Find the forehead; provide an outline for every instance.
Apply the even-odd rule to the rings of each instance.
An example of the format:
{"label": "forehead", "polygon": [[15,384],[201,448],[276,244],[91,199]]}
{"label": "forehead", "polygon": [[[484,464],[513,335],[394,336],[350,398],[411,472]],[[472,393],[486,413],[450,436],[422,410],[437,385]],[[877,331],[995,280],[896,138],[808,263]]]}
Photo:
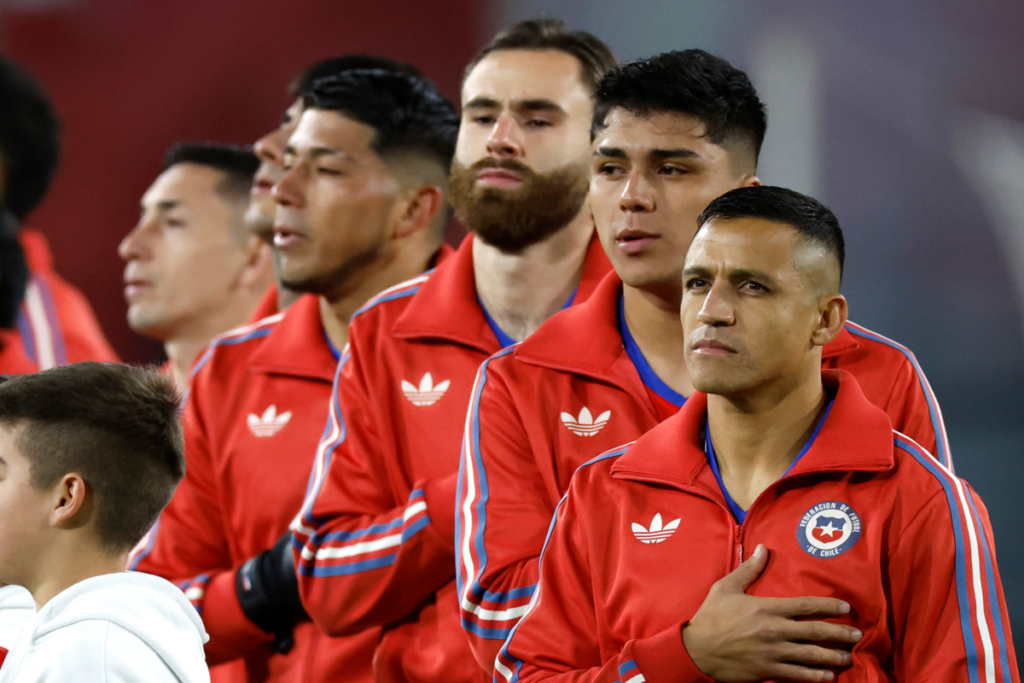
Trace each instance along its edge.
{"label": "forehead", "polygon": [[611,109],[605,120],[605,127],[597,132],[595,146],[621,149],[630,156],[641,156],[653,150],[686,149],[695,152],[706,160],[728,163],[730,153],[723,147],[710,141],[706,136],[706,126],[696,117],[690,114],[660,111],[640,114],[618,107]]}
{"label": "forehead", "polygon": [[686,267],[703,267],[716,270],[749,269],[761,271],[783,279],[788,274],[797,275],[796,258],[803,245],[802,237],[796,230],[786,224],[751,218],[742,218],[731,220],[713,220],[701,228],[694,239],[687,254]]}
{"label": "forehead", "polygon": [[505,105],[513,101],[544,99],[552,101],[567,109],[574,105],[590,106],[590,94],[581,77],[581,64],[575,57],[562,51],[548,49],[536,50],[516,49],[493,52],[480,61],[467,76],[462,89],[462,106],[477,98],[488,98]]}
{"label": "forehead", "polygon": [[191,163],[180,163],[171,167],[160,174],[144,195],[142,203],[146,205],[162,201],[175,200],[185,203],[192,203],[214,197],[217,185],[224,179],[224,174],[219,170],[203,165]]}
{"label": "forehead", "polygon": [[297,125],[287,144],[300,154],[313,148],[327,148],[354,156],[364,155],[372,152],[371,147],[375,133],[374,129],[363,123],[354,120],[336,111],[316,109],[307,109],[302,112]]}

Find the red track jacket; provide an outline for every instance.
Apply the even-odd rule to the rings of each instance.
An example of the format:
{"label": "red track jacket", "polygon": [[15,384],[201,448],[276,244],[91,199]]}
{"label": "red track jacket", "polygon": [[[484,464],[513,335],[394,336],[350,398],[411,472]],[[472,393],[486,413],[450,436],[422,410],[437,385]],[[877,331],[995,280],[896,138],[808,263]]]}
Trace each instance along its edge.
{"label": "red track jacket", "polygon": [[853,666],[838,671],[837,681],[863,681],[1009,683],[1019,680],[987,512],[979,496],[905,435],[894,431],[885,413],[866,400],[855,379],[846,372],[824,371],[823,380],[835,397],[819,428],[791,470],[757,497],[740,526],[731,512],[704,452],[707,395],[695,393],[678,413],[629,446],[606,453],[579,468],[557,512],[541,561],[540,585],[528,612],[513,631],[496,664],[496,680],[648,683],[706,681],[687,654],[679,630],[703,602],[713,583],[729,573],[761,542],[772,552],[766,570],[747,592],[759,596],[831,595],[851,603],[851,615],[841,620],[863,631],[863,639],[852,648]]}
{"label": "red track jacket", "polygon": [[328,640],[311,622],[300,624],[295,631],[295,647],[286,655],[276,654],[267,644],[272,638],[249,621],[240,608],[234,587],[235,571],[245,560],[270,547],[287,529],[300,505],[327,412],[337,362],[324,336],[317,297],[306,295],[297,300],[287,311],[218,337],[195,365],[184,419],[187,474],[143,548],[130,562],[130,568],[153,573],[177,582],[200,612],[211,638],[206,647],[208,662],[215,664],[245,656],[245,662],[232,664],[238,681],[371,681],[371,658],[380,633],[372,629],[347,638]]}
{"label": "red track jacket", "polygon": [[23,374],[36,372],[39,368],[29,359],[23,346],[21,336],[14,330],[0,329],[0,375],[10,375]]}
{"label": "red track jacket", "polygon": [[[335,387],[328,426],[320,447],[303,511],[293,525],[302,601],[315,622],[328,634],[356,633],[373,626],[385,626],[385,633],[374,660],[377,681],[466,681],[485,677],[473,658],[460,627],[453,565],[455,496],[459,451],[474,376],[481,362],[500,348],[476,298],[473,270],[471,236],[452,257],[433,272],[382,293],[353,317],[349,343]],[[595,237],[591,243],[575,302],[584,301],[611,266]]]}
{"label": "red track jacket", "polygon": [[30,276],[18,321],[18,327],[28,357],[42,369],[75,362],[88,361],[120,362],[118,357],[105,338],[89,303],[80,291],[60,277],[53,269],[52,256],[45,238],[40,232],[23,228],[18,235],[25,253]]}
{"label": "red track jacket", "polygon": [[[481,367],[467,424],[460,481],[458,577],[463,623],[479,662],[488,670],[513,625],[524,612],[537,580],[537,561],[551,517],[578,466],[606,450],[636,439],[659,423],[659,415],[631,359],[624,350],[617,314],[622,281],[613,273],[607,276],[587,303],[556,315],[523,343],[491,358]],[[852,323],[823,350],[823,367],[852,371],[871,402],[885,410],[895,427],[923,445],[949,457],[939,407],[911,351]]]}

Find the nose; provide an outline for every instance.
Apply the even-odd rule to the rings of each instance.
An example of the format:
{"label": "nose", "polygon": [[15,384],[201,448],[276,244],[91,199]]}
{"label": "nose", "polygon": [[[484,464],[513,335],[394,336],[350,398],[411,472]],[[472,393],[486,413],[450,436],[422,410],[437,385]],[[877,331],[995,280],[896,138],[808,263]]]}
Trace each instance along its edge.
{"label": "nose", "polygon": [[143,218],[139,222],[123,239],[118,246],[118,255],[126,262],[139,259],[144,258],[148,252],[145,242],[145,236],[148,225],[147,221]]}
{"label": "nose", "polygon": [[286,132],[279,128],[268,133],[255,142],[253,148],[255,153],[261,161],[265,161],[281,167],[283,161],[283,152],[286,141]]}
{"label": "nose", "polygon": [[295,208],[302,208],[305,204],[303,190],[304,166],[300,163],[287,171],[282,178],[272,189],[272,195],[277,204]]}
{"label": "nose", "polygon": [[487,139],[487,151],[490,155],[501,158],[521,158],[524,152],[519,128],[513,117],[506,115],[500,115],[496,120]]}
{"label": "nose", "polygon": [[716,280],[706,294],[697,318],[701,324],[712,326],[728,326],[735,323],[735,311],[731,301],[729,284],[722,280]]}
{"label": "nose", "polygon": [[620,197],[620,209],[624,212],[629,213],[652,212],[656,206],[651,185],[647,181],[641,169],[634,169],[629,175]]}

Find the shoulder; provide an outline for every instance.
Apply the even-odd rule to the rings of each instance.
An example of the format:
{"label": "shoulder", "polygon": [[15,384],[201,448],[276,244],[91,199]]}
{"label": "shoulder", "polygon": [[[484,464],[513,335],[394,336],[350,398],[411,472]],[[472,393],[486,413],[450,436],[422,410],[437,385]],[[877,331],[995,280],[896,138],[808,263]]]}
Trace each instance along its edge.
{"label": "shoulder", "polygon": [[226,362],[233,362],[239,357],[245,357],[255,352],[262,344],[264,339],[271,333],[284,317],[285,312],[280,312],[253,323],[233,329],[214,338],[214,339],[193,366],[191,372],[193,380],[207,367],[213,365],[220,365]]}
{"label": "shoulder", "polygon": [[105,682],[115,683],[144,680],[162,683],[177,683],[182,680],[191,683],[209,680],[202,648],[180,643],[167,643],[169,652],[160,652],[144,639],[130,630],[112,622],[105,622],[103,652]]}
{"label": "shoulder", "polygon": [[845,326],[845,330],[855,339],[860,346],[863,353],[867,354],[871,359],[873,364],[881,364],[894,370],[907,366],[920,371],[915,355],[909,348],[891,339],[858,324],[848,321]]}
{"label": "shoulder", "polygon": [[391,324],[403,313],[422,286],[427,282],[434,271],[429,271],[421,275],[384,290],[372,298],[352,315],[350,335],[357,330],[369,328],[377,328]]}
{"label": "shoulder", "polygon": [[570,485],[571,495],[579,499],[587,499],[595,496],[599,499],[604,499],[603,492],[617,485],[618,481],[612,475],[612,469],[619,459],[632,449],[636,444],[636,440],[609,450],[595,457],[579,466],[573,475]]}
{"label": "shoulder", "polygon": [[956,508],[969,505],[967,484],[941,463],[922,446],[908,436],[894,429],[893,433],[894,451],[894,459],[897,465],[900,497],[912,505],[923,505],[934,498],[944,498],[949,506]]}

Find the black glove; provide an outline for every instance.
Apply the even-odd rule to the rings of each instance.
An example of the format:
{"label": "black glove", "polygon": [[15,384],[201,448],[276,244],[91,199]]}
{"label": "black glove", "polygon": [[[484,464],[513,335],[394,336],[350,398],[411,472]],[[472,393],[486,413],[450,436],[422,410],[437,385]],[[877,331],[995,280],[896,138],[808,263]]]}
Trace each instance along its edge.
{"label": "black glove", "polygon": [[18,314],[29,278],[29,274],[25,255],[18,238],[19,227],[16,217],[0,205],[0,328],[16,329]]}
{"label": "black glove", "polygon": [[235,586],[241,608],[247,617],[259,628],[275,636],[274,647],[278,652],[287,653],[294,644],[293,633],[294,626],[301,621],[308,619],[299,594],[297,577],[291,547],[291,533],[285,533],[272,548],[257,555],[244,563],[236,573]]}

